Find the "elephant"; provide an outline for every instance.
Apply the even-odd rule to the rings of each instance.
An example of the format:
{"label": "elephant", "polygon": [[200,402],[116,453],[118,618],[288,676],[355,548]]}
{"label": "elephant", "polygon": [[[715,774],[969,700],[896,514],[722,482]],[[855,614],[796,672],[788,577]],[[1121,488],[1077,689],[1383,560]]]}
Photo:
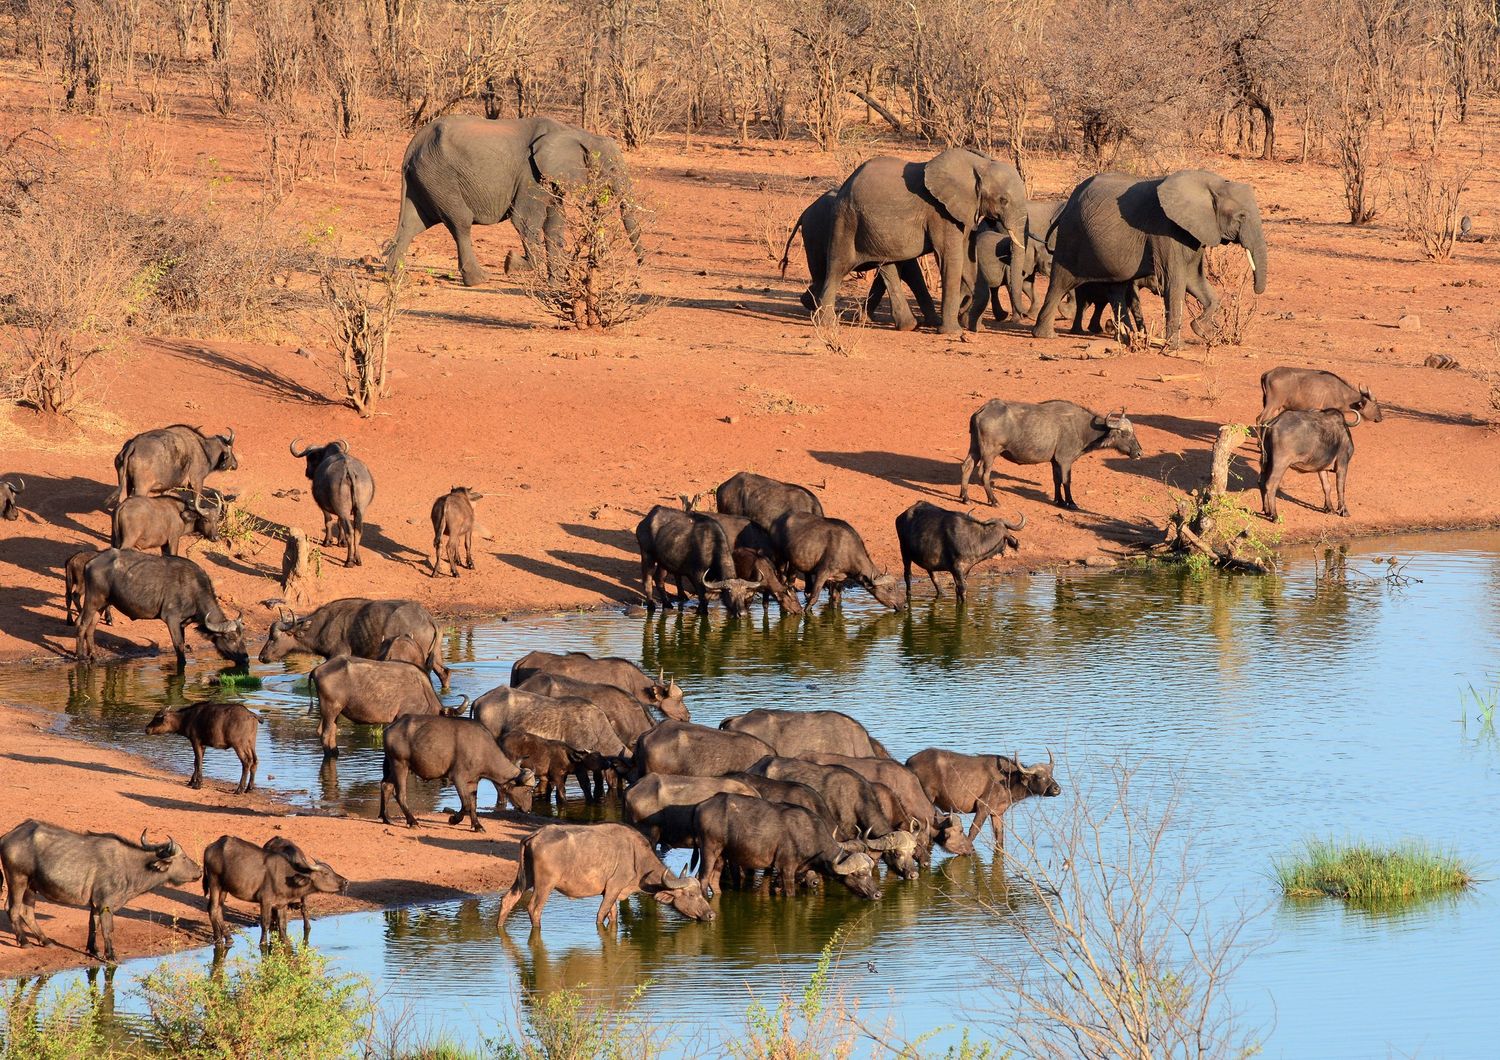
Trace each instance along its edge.
{"label": "elephant", "polygon": [[[987,223],[981,226],[973,236],[974,296],[966,312],[968,330],[976,331],[987,301],[991,304],[993,318],[998,323],[1009,318],[998,295],[1001,288],[1008,289],[1012,242],[1010,237]],[[1044,201],[1028,202],[1026,242],[1022,257],[1021,289],[1027,301],[1023,309],[1012,302],[1011,312],[1021,319],[1036,307],[1035,277],[1050,270],[1053,250],[1048,242],[1050,222],[1063,203]]]}
{"label": "elephant", "polygon": [[1107,307],[1113,312],[1116,331],[1122,328],[1133,330],[1145,328],[1145,320],[1139,292],[1143,289],[1159,294],[1160,290],[1153,277],[1142,277],[1133,281],[1119,282],[1091,282],[1079,284],[1071,294],[1075,301],[1072,317],[1072,333],[1082,334],[1085,330],[1082,323],[1084,313],[1092,307],[1093,311],[1087,330],[1088,334],[1102,334],[1102,314]]}
{"label": "elephant", "polygon": [[1143,180],[1118,172],[1101,173],[1076,186],[1055,222],[1056,246],[1046,299],[1032,332],[1035,337],[1053,337],[1056,310],[1063,296],[1081,283],[1092,281],[1124,282],[1153,275],[1162,286],[1166,307],[1166,341],[1177,346],[1187,292],[1202,305],[1202,315],[1191,324],[1197,335],[1205,334],[1217,309],[1218,297],[1201,270],[1205,248],[1229,242],[1240,243],[1250,258],[1256,294],[1264,293],[1268,262],[1260,214],[1253,187],[1204,170],[1183,170],[1164,177]]}
{"label": "elephant", "polygon": [[401,169],[402,196],[397,228],[387,255],[387,267],[392,270],[400,263],[412,239],[434,225],[443,223],[455,240],[463,284],[473,287],[487,279],[472,250],[470,226],[511,220],[522,241],[524,261],[534,265],[539,247],[545,251],[549,270],[561,257],[565,225],[562,196],[568,187],[590,179],[590,160],[619,200],[622,222],[639,260],[642,256],[640,219],[629,192],[631,183],[615,141],[544,117],[498,120],[469,116],[445,116],[422,127],[408,143]]}
{"label": "elephant", "polygon": [[[884,155],[863,162],[843,183],[836,194],[823,284],[816,295],[815,317],[825,319],[834,312],[839,286],[849,272],[865,264],[892,265],[935,252],[942,280],[940,332],[948,335],[959,331],[964,276],[970,262],[970,237],[983,220],[998,220],[1002,229],[1014,239],[1008,283],[1013,305],[1019,305],[1027,203],[1025,185],[1014,167],[964,149],[948,148],[926,162],[910,162]],[[902,298],[892,300],[898,327],[909,330],[914,324]]]}
{"label": "elephant", "polygon": [[[803,245],[810,282],[800,297],[802,305],[811,312],[816,306],[813,295],[822,287],[826,270],[828,242],[837,189],[826,192],[807,206],[789,234],[780,263],[783,278],[789,263],[790,247],[798,232],[802,232]],[[910,260],[875,267],[876,272],[868,295],[860,307],[863,320],[872,317],[887,292],[899,292],[899,287],[893,285],[892,273],[906,284],[916,298],[926,326],[938,326],[937,312],[918,261]],[[908,307],[897,308],[893,294],[893,318],[902,331],[903,320],[911,320]],[[904,318],[901,309],[907,309]],[[867,271],[867,267],[855,271]]]}

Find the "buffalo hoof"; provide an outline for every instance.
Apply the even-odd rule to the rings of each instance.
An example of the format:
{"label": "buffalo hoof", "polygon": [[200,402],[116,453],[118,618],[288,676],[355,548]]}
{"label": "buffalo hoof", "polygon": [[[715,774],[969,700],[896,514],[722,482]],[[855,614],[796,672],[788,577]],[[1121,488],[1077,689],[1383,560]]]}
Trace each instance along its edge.
{"label": "buffalo hoof", "polygon": [[1338,516],[1348,518],[1350,513],[1347,508],[1342,508],[1337,511]]}
{"label": "buffalo hoof", "polygon": [[187,786],[191,789],[197,790],[202,788],[203,786],[201,779],[197,779],[193,780],[190,780]]}

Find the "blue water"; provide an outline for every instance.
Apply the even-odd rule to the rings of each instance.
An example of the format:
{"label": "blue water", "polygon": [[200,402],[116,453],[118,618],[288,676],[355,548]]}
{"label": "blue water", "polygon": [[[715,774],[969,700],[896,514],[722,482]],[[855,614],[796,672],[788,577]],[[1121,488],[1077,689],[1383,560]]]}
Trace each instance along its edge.
{"label": "blue water", "polygon": [[[1487,878],[1500,862],[1500,745],[1460,693],[1500,683],[1500,534],[1383,539],[1351,546],[1342,576],[1326,576],[1322,552],[1295,557],[1281,578],[1195,577],[1174,569],[1020,576],[983,584],[965,609],[919,594],[910,613],[894,616],[853,592],[842,610],[729,623],[721,614],[637,618],[601,613],[482,623],[450,635],[454,692],[474,695],[507,680],[511,661],[531,648],[627,655],[674,674],[687,690],[694,719],[708,724],[755,706],[837,708],[859,717],[900,759],[928,745],[1056,758],[1062,798],[1025,801],[1009,815],[1021,837],[1075,813],[1080,790],[1100,799],[1112,762],[1133,768],[1138,789],[1178,795],[1171,843],[1192,841],[1191,865],[1212,919],[1223,924],[1248,907],[1247,955],[1229,990],[1242,1023],[1263,1035],[1264,1055],[1296,1057],[1495,1056],[1500,1009],[1488,999],[1500,968],[1500,912],[1494,886],[1401,912],[1362,913],[1330,900],[1290,903],[1278,898],[1271,866],[1311,837],[1420,840],[1460,852]],[[836,989],[859,1004],[864,1021],[907,1039],[938,1029],[937,1043],[955,1040],[958,1020],[1004,1019],[1009,998],[994,969],[1031,960],[1016,919],[1037,915],[1015,888],[994,908],[1008,881],[987,850],[982,858],[946,860],[926,881],[887,884],[883,901],[868,904],[836,889],[794,900],[726,894],[716,924],[688,923],[635,899],[618,940],[603,940],[592,925],[597,900],[549,902],[542,944],[529,944],[524,915],[495,937],[495,897],[319,920],[313,940],[347,969],[372,977],[388,1011],[418,1010],[430,1024],[469,1039],[515,1022],[527,990],[569,986],[618,1003],[648,980],[640,1006],[690,1039],[739,1020],[752,996],[772,1005],[784,989],[799,992],[825,943],[839,931]],[[186,746],[138,733],[155,704],[190,696],[205,671],[189,670],[185,688],[170,686],[159,662],[78,671],[42,670],[0,676],[0,698],[66,709],[75,729],[187,771]],[[346,730],[337,779],[319,774],[315,729],[299,674],[258,666],[265,687],[245,698],[272,718],[261,742],[261,771],[308,808],[371,813],[380,761],[378,737]],[[1378,578],[1391,554],[1407,562],[1404,588]],[[209,776],[237,780],[233,757],[210,755]],[[117,989],[155,965],[144,959],[121,966]],[[424,807],[457,801],[428,788]],[[1044,838],[1037,856],[1052,857],[1056,843]]]}

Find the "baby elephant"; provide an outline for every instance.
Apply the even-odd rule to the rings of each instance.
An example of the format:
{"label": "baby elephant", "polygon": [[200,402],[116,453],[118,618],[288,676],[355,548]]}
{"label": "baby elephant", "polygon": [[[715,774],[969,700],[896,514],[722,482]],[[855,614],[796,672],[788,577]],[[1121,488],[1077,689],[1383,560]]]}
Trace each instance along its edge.
{"label": "baby elephant", "polygon": [[447,538],[446,553],[451,575],[458,578],[459,550],[461,544],[464,552],[464,566],[471,571],[475,569],[472,547],[474,520],[473,504],[484,497],[467,487],[454,486],[449,493],[438,498],[433,505],[431,515],[434,531],[434,557],[430,576],[438,576],[444,554],[444,538]]}
{"label": "baby elephant", "polygon": [[[991,228],[981,228],[974,234],[973,241],[975,275],[966,326],[971,331],[977,331],[987,303],[990,307],[996,324],[1005,321],[1009,316],[1001,301],[1000,292],[1008,288],[1012,240],[1008,235]],[[1038,274],[1047,274],[1051,269],[1052,254],[1041,239],[1028,235],[1022,268],[1021,287],[1032,306],[1036,305],[1035,280]],[[1011,308],[1019,315],[1025,315],[1016,307]]]}
{"label": "baby elephant", "polygon": [[235,793],[242,794],[253,789],[258,760],[256,750],[259,717],[240,703],[209,701],[172,709],[162,708],[146,727],[145,733],[152,735],[179,733],[189,739],[194,755],[194,770],[188,787],[197,789],[202,787],[204,747],[233,750],[242,764],[242,774]]}
{"label": "baby elephant", "polygon": [[260,947],[267,950],[273,933],[287,943],[286,919],[291,906],[299,906],[303,918],[304,944],[311,934],[304,900],[311,893],[345,893],[349,882],[325,863],[311,859],[295,844],[279,836],[261,847],[225,834],[204,850],[203,890],[207,897],[212,939],[216,946],[227,943],[230,935],[224,916],[224,895],[260,905]]}
{"label": "baby elephant", "polygon": [[[1283,477],[1288,469],[1304,472],[1317,472],[1324,496],[1324,512],[1334,512],[1330,490],[1329,472],[1333,471],[1337,476],[1338,516],[1347,517],[1346,490],[1348,467],[1354,451],[1351,429],[1362,421],[1360,411],[1333,408],[1316,411],[1297,410],[1283,412],[1263,428],[1261,437],[1262,463],[1260,486],[1264,515],[1271,521],[1278,519],[1277,494]],[[1350,412],[1354,417],[1352,424],[1345,418]]]}

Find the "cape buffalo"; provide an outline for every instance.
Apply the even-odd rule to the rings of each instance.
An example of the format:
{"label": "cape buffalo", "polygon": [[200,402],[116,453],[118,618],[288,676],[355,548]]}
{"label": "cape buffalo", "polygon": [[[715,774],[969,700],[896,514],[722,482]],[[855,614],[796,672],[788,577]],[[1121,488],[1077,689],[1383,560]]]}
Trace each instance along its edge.
{"label": "cape buffalo", "polygon": [[120,503],[114,511],[111,538],[113,547],[141,551],[159,548],[164,555],[182,555],[186,551],[181,542],[186,536],[195,535],[213,543],[219,540],[224,504],[222,500],[205,506],[201,496],[154,496],[136,495]]}
{"label": "cape buffalo", "polygon": [[233,471],[239,468],[233,448],[235,433],[231,428],[227,435],[204,435],[200,428],[178,424],[138,434],[126,442],[115,459],[118,481],[117,502],[122,503],[132,496],[161,493],[176,488],[185,488],[194,494],[202,494],[204,481],[209,474],[220,471]]}
{"label": "cape buffalo", "polygon": [[34,906],[38,897],[59,903],[86,906],[89,910],[87,953],[100,958],[99,938],[103,940],[102,959],[112,965],[117,960],[112,935],[114,913],[138,895],[166,885],[189,883],[200,878],[203,870],[170,838],[162,845],[148,844],[144,829],[138,844],[112,834],[82,834],[29,818],[0,838],[0,864],[8,891],[8,914],[19,948],[28,946],[27,932],[43,947],[51,943],[35,919]]}
{"label": "cape buffalo", "polygon": [[677,582],[679,604],[685,605],[688,595],[697,595],[700,611],[706,611],[708,592],[719,592],[730,614],[737,616],[747,610],[750,600],[763,588],[760,583],[743,580],[736,576],[732,547],[724,527],[708,516],[658,505],[653,507],[637,526],[635,532],[640,552],[644,595],[647,608],[653,610],[659,601],[664,606],[671,606],[665,590],[665,575],[670,574]]}
{"label": "cape buffalo", "polygon": [[930,847],[935,841],[951,854],[965,855],[974,853],[973,844],[964,833],[960,818],[940,812],[927,795],[915,773],[902,763],[886,758],[857,756],[813,751],[797,756],[818,764],[842,766],[860,774],[872,783],[888,789],[894,793],[900,805],[900,812],[892,820],[917,820],[926,850],[919,849],[919,859],[926,863],[930,858]]}
{"label": "cape buffalo", "polygon": [[511,732],[522,732],[562,744],[583,757],[575,764],[574,772],[586,801],[593,802],[603,795],[603,773],[607,770],[621,771],[628,766],[630,754],[607,714],[588,700],[577,697],[553,697],[525,690],[503,687],[485,693],[476,700],[471,711],[472,717],[498,739]]}
{"label": "cape buffalo", "polygon": [[804,595],[806,605],[811,607],[826,584],[837,603],[845,581],[862,585],[881,603],[898,612],[905,609],[906,597],[896,576],[882,573],[875,567],[861,538],[851,525],[844,521],[801,512],[789,512],[776,520],[770,531],[777,549],[777,557],[789,570],[805,579]]}
{"label": "cape buffalo", "polygon": [[699,881],[676,876],[667,868],[637,829],[618,823],[580,824],[556,824],[546,826],[522,840],[516,879],[502,901],[497,920],[498,931],[527,890],[534,892],[528,908],[533,931],[540,931],[542,911],[553,890],[572,898],[603,896],[596,920],[598,927],[618,927],[618,905],[635,892],[646,893],[693,920],[712,921],[716,915],[704,897]]}
{"label": "cape buffalo", "polygon": [[770,598],[774,596],[784,612],[798,615],[804,610],[794,590],[784,582],[774,564],[775,547],[768,531],[748,517],[716,512],[696,512],[694,499],[684,495],[680,499],[685,510],[714,519],[724,530],[730,542],[736,577],[746,581],[759,583],[763,606],[768,608]]}
{"label": "cape buffalo", "polygon": [[1382,422],[1382,410],[1367,387],[1351,385],[1333,372],[1282,366],[1267,371],[1261,377],[1263,408],[1257,419],[1258,424],[1268,424],[1283,411],[1319,411],[1327,409],[1348,409],[1374,422]]}
{"label": "cape buffalo", "polygon": [[330,658],[347,654],[370,659],[381,658],[388,642],[403,635],[409,636],[425,651],[426,667],[438,676],[444,689],[448,687],[449,671],[442,661],[442,646],[435,620],[421,604],[407,600],[373,600],[365,598],[342,598],[323,605],[307,616],[299,618],[293,613],[273,621],[258,659],[264,663],[278,662],[297,650]]}
{"label": "cape buffalo", "polygon": [[312,483],[313,498],[324,515],[324,547],[330,547],[342,539],[346,545],[346,566],[360,566],[359,547],[365,516],[373,500],[375,489],[373,477],[364,463],[350,454],[347,442],[341,439],[319,446],[296,447],[299,439],[294,438],[290,446],[291,455],[306,460],[305,474]]}
{"label": "cape buffalo", "polygon": [[210,701],[159,710],[144,730],[148,735],[181,734],[190,742],[194,758],[194,769],[187,786],[194,789],[202,788],[204,748],[232,749],[241,762],[242,772],[235,794],[242,794],[253,789],[258,759],[256,751],[259,717],[241,703]]}
{"label": "cape buffalo", "polygon": [[464,566],[471,571],[475,569],[472,545],[474,522],[473,504],[483,499],[483,495],[467,487],[455,486],[446,494],[438,498],[432,506],[431,519],[434,530],[434,553],[431,577],[439,574],[443,553],[443,541],[447,538],[446,554],[452,576],[457,579],[461,545],[464,553]]}
{"label": "cape buffalo", "polygon": [[908,597],[911,592],[911,570],[914,563],[926,571],[937,595],[942,596],[934,575],[938,571],[946,571],[953,577],[957,600],[964,601],[966,594],[966,578],[971,569],[980,562],[1003,553],[1006,547],[1018,550],[1020,541],[1013,535],[1025,527],[1026,520],[1024,514],[1018,523],[1012,524],[999,517],[985,521],[968,514],[947,510],[924,501],[918,501],[898,516],[895,522],[903,565],[903,576]]}
{"label": "cape buffalo", "polygon": [[692,824],[700,851],[698,879],[709,893],[717,892],[723,867],[727,864],[746,870],[775,870],[783,893],[795,897],[801,875],[809,870],[839,881],[859,896],[876,901],[883,895],[873,874],[876,865],[859,840],[837,841],[828,823],[806,809],[740,795],[718,794],[697,806]]}
{"label": "cape buffalo", "polygon": [[1273,522],[1278,518],[1277,495],[1287,469],[1303,472],[1316,472],[1324,495],[1324,513],[1334,513],[1329,472],[1335,472],[1337,488],[1339,516],[1347,517],[1346,489],[1349,465],[1354,451],[1351,428],[1360,422],[1360,413],[1355,409],[1353,424],[1346,420],[1347,409],[1332,408],[1319,411],[1284,411],[1263,428],[1261,435],[1261,466],[1260,489],[1264,515]]}
{"label": "cape buffalo", "polygon": [[167,626],[180,670],[186,665],[184,631],[189,622],[201,627],[219,654],[242,670],[249,666],[240,617],[229,619],[221,609],[208,575],[189,559],[172,556],[154,556],[126,550],[107,549],[85,564],[75,654],[81,660],[93,660],[95,653],[94,635],[100,612],[112,607],[132,619],[160,618]]}
{"label": "cape buffalo", "polygon": [[632,775],[638,777],[651,773],[712,777],[734,772],[748,771],[759,760],[774,753],[773,749],[756,737],[691,723],[665,721],[640,736],[634,747]]}
{"label": "cape buffalo", "polygon": [[499,739],[501,750],[520,767],[531,770],[539,779],[538,793],[544,806],[549,804],[555,792],[558,806],[566,805],[566,779],[591,756],[574,750],[565,743],[520,730],[510,730]]}
{"label": "cape buffalo", "polygon": [[836,765],[824,765],[796,758],[770,756],[756,763],[748,770],[775,780],[790,781],[806,785],[819,793],[832,812],[840,835],[864,837],[867,849],[881,852],[892,869],[903,877],[913,878],[918,870],[915,856],[918,844],[915,834],[906,827],[910,822],[904,819],[892,820],[872,784],[855,771]]}
{"label": "cape buffalo", "polygon": [[744,781],[719,777],[697,777],[657,774],[653,773],[645,776],[628,788],[624,798],[624,814],[653,844],[665,847],[691,847],[697,844],[691,827],[693,814],[699,804],[716,794],[727,793],[758,797],[757,790]]}
{"label": "cape buffalo", "polygon": [[810,752],[829,752],[861,757],[890,758],[889,752],[857,720],[846,714],[831,710],[789,710],[757,708],[743,714],[729,717],[720,723],[720,729],[752,735],[765,743],[779,756],[800,757]]}
{"label": "cape buffalo", "polygon": [[[88,562],[101,554],[102,550],[82,550],[71,555],[66,562],[64,571],[65,583],[65,611],[67,623],[73,624],[82,604],[84,571]],[[100,613],[106,625],[113,625],[113,610],[107,607]]]}
{"label": "cape buffalo", "polygon": [[1102,416],[1070,401],[1054,400],[1033,404],[991,399],[970,417],[970,447],[961,469],[960,503],[967,503],[969,483],[977,467],[989,505],[997,505],[991,478],[993,462],[998,455],[1019,466],[1050,462],[1053,471],[1054,501],[1059,506],[1077,510],[1071,487],[1072,464],[1085,453],[1106,449],[1116,450],[1135,460],[1143,454],[1130,421],[1122,411]]}
{"label": "cape buffalo", "polygon": [[821,517],[824,513],[821,503],[811,490],[799,485],[786,483],[744,471],[730,477],[716,489],[716,502],[719,513],[746,516],[768,531],[777,519],[788,512],[803,512]]}
{"label": "cape buffalo", "polygon": [[479,780],[488,780],[497,788],[497,813],[503,810],[507,797],[522,813],[531,811],[535,775],[509,760],[484,725],[470,719],[439,716],[402,715],[385,728],[383,736],[384,754],[379,819],[389,825],[388,801],[392,796],[404,815],[409,828],[418,825],[406,802],[407,777],[412,773],[425,780],[444,778],[456,788],[462,806],[448,817],[452,826],[469,817],[472,831],[485,831],[477,818],[477,788]]}
{"label": "cape buffalo", "polygon": [[224,898],[227,893],[238,900],[259,904],[260,944],[262,950],[268,949],[273,931],[287,943],[286,921],[290,907],[300,905],[304,919],[304,943],[311,933],[306,917],[305,897],[313,893],[345,893],[349,882],[323,862],[311,862],[294,844],[284,840],[273,840],[264,847],[225,834],[205,849],[203,868],[203,889],[207,899],[212,940],[217,945],[227,942],[231,935],[224,918]]}
{"label": "cape buffalo", "polygon": [[7,479],[0,479],[0,517],[8,521],[18,520],[20,514],[19,501],[19,494],[25,491],[25,481],[19,476],[15,476],[13,480]]}
{"label": "cape buffalo", "polygon": [[539,673],[527,677],[520,686],[521,690],[555,698],[587,700],[604,713],[625,745],[632,746],[637,738],[656,723],[643,705],[627,693],[611,685],[582,681],[559,674]]}
{"label": "cape buffalo", "polygon": [[971,755],[934,748],[919,752],[907,760],[906,765],[918,778],[925,792],[937,808],[946,812],[976,815],[967,836],[972,843],[988,819],[997,846],[1004,847],[1003,815],[1011,805],[1033,795],[1056,797],[1062,790],[1053,777],[1054,762],[1051,753],[1046,764],[1023,766],[1018,759],[997,755]]}
{"label": "cape buffalo", "polygon": [[684,699],[684,693],[674,680],[668,680],[663,673],[654,678],[632,662],[618,657],[595,658],[583,652],[552,653],[534,650],[516,662],[511,671],[511,686],[519,686],[532,672],[545,671],[595,683],[612,685],[628,692],[641,702],[660,711],[665,717],[680,721],[691,721]]}
{"label": "cape buffalo", "polygon": [[[405,714],[436,715],[444,709],[424,668],[400,661],[374,660],[339,655],[315,667],[309,676],[317,697],[320,715],[319,732],[325,758],[338,758],[337,723],[340,718],[359,725],[385,725]],[[466,697],[460,709],[468,706]]]}

